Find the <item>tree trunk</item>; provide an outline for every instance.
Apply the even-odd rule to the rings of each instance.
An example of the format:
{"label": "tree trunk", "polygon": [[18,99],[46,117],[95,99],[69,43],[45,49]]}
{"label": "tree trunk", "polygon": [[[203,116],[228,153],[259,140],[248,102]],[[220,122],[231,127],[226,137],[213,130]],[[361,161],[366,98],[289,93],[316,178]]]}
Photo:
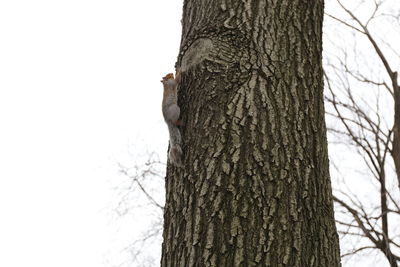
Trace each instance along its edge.
{"label": "tree trunk", "polygon": [[181,48],[177,64],[184,73],[178,91],[183,124],[182,129],[184,169],[168,165],[166,181],[166,199],[161,267],[205,266],[229,267],[240,266],[340,267],[339,245],[334,221],[332,196],[328,166],[326,131],[324,119],[322,67],[322,34],[323,0],[262,0],[244,1],[210,0],[185,0],[183,11],[183,26]]}
{"label": "tree trunk", "polygon": [[397,176],[399,190],[400,188],[400,87],[398,83],[398,73],[396,72],[392,72],[394,73],[389,73],[391,76],[394,94],[394,115],[393,138],[393,142],[392,149],[391,153],[393,158],[396,172]]}

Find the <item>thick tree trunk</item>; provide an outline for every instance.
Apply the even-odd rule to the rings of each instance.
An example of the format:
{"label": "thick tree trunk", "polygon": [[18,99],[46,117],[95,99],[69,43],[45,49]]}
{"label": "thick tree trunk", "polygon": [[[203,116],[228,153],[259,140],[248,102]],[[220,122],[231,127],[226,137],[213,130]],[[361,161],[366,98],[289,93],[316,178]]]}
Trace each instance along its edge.
{"label": "thick tree trunk", "polygon": [[245,1],[211,0],[185,0],[183,14],[183,31],[181,49],[177,64],[183,72],[182,82],[179,88],[179,104],[181,108],[183,124],[182,128],[184,169],[168,166],[166,181],[166,202],[161,267],[205,266],[221,267],[242,266],[340,267],[339,245],[334,221],[332,196],[328,166],[326,131],[324,120],[322,65],[322,34],[323,0],[253,0]]}

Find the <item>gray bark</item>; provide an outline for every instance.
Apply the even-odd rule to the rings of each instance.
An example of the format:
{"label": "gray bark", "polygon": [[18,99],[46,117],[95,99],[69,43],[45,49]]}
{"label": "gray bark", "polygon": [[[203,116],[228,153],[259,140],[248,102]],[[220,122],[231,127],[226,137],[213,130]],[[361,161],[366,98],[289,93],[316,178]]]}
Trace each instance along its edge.
{"label": "gray bark", "polygon": [[326,131],[324,120],[322,65],[322,31],[323,1],[285,0],[232,1],[212,0],[185,0],[183,11],[183,26],[181,48],[177,64],[182,70],[182,81],[178,90],[178,102],[182,113],[183,169],[168,165],[166,181],[166,199],[161,267],[187,266],[252,266],[333,267],[340,266],[339,245],[334,221],[332,196],[328,166]]}

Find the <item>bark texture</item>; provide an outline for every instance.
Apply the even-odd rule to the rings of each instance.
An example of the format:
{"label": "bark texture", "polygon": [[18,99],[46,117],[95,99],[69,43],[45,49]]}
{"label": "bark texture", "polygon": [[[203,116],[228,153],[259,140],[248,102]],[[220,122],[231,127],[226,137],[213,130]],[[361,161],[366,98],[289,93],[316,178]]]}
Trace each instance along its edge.
{"label": "bark texture", "polygon": [[177,64],[183,71],[178,100],[184,125],[181,129],[183,144],[183,169],[168,166],[166,181],[166,199],[161,267],[189,266],[243,266],[340,267],[339,245],[334,221],[332,196],[328,166],[326,131],[324,119],[322,65],[322,34],[323,0],[251,0],[247,1],[211,0],[184,0],[181,49]]}

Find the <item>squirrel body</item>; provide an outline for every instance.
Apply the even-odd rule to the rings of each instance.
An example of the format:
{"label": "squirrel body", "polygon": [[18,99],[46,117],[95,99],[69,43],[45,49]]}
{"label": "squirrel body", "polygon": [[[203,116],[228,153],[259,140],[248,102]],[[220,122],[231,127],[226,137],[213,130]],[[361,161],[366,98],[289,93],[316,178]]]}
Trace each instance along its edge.
{"label": "squirrel body", "polygon": [[178,167],[183,167],[182,160],[181,135],[179,130],[178,125],[182,125],[179,120],[180,113],[180,109],[177,103],[177,87],[180,81],[180,72],[178,71],[175,78],[171,72],[161,79],[164,89],[162,105],[162,111],[164,119],[168,127],[170,139],[169,142],[170,146],[168,156],[169,161],[174,165]]}

